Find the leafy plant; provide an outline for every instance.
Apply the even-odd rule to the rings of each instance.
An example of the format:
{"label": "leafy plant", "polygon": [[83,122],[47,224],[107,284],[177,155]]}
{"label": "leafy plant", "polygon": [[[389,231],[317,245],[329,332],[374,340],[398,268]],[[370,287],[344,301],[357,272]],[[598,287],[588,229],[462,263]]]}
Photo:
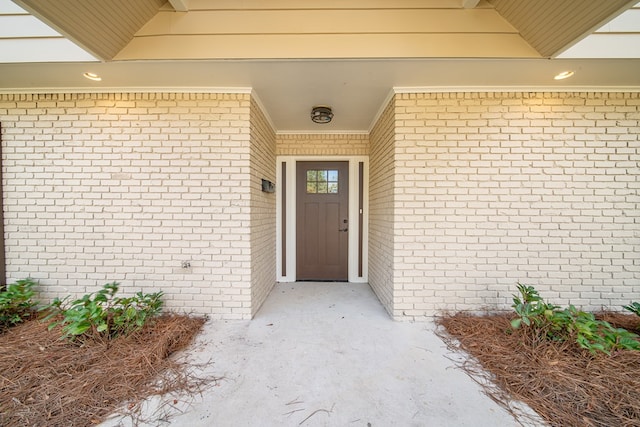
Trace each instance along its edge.
{"label": "leafy plant", "polygon": [[[640,350],[640,343],[637,335],[622,328],[615,328],[605,321],[599,320],[591,313],[579,310],[572,305],[565,309],[545,302],[532,286],[518,284],[519,295],[513,295],[513,308],[518,316],[511,321],[512,328],[517,329],[523,325],[531,327],[547,339],[560,341],[573,340],[582,348],[586,349],[593,353],[601,352],[610,355],[612,351],[621,349]],[[640,303],[635,308],[640,309]]]}
{"label": "leafy plant", "polygon": [[593,314],[583,311],[579,311],[572,305],[567,309],[562,311],[562,315],[568,319],[565,325],[568,336],[573,336],[580,347],[588,350],[593,353],[599,351],[610,355],[612,351],[621,349],[640,350],[640,342],[636,340],[637,335],[622,328],[615,328],[606,321],[597,320]]}
{"label": "leafy plant", "polygon": [[513,295],[513,307],[518,317],[511,321],[511,326],[515,329],[519,328],[523,323],[529,327],[533,321],[538,328],[544,324],[553,314],[553,312],[557,307],[553,305],[545,303],[537,291],[534,287],[525,285],[518,283],[517,287],[520,295]]}
{"label": "leafy plant", "polygon": [[33,288],[38,284],[33,280],[29,278],[16,281],[16,283],[8,285],[4,291],[0,292],[0,331],[19,323],[30,317],[33,313],[33,309],[36,304],[32,299],[34,292]]}
{"label": "leafy plant", "polygon": [[632,313],[637,314],[635,315],[640,316],[640,303],[638,302],[633,302],[628,305],[623,306],[624,309],[631,312]]}
{"label": "leafy plant", "polygon": [[137,293],[132,297],[115,297],[120,285],[116,282],[103,285],[102,289],[94,293],[88,294],[67,304],[62,300],[56,298],[51,305],[46,307],[52,311],[44,320],[48,320],[61,315],[61,319],[52,321],[49,325],[50,330],[58,325],[62,325],[64,336],[73,338],[82,335],[96,337],[114,338],[118,336],[125,335],[140,328],[150,319],[160,313],[163,304],[161,298],[164,293],[160,292],[149,294]]}

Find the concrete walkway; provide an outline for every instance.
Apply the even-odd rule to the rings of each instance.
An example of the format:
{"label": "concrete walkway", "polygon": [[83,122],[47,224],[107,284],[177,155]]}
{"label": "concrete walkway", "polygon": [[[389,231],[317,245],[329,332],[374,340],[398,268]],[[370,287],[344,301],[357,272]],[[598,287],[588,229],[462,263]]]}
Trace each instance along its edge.
{"label": "concrete walkway", "polygon": [[[195,362],[211,361],[204,374],[225,378],[201,396],[196,396],[165,424],[157,411],[155,425],[196,426],[364,426],[519,426],[514,419],[481,391],[480,387],[445,356],[450,355],[444,344],[433,332],[434,323],[416,323],[394,322],[385,311],[367,284],[329,283],[277,284],[253,321],[209,321],[188,357]],[[117,422],[104,425],[123,425]]]}

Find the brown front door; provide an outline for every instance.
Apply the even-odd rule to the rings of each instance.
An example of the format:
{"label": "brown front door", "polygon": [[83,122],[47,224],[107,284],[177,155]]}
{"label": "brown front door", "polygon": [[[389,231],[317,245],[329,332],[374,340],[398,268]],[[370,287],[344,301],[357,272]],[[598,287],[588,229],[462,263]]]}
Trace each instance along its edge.
{"label": "brown front door", "polygon": [[297,223],[296,227],[297,255],[296,272],[298,280],[329,280],[344,281],[348,280],[348,182],[349,162],[297,162]]}

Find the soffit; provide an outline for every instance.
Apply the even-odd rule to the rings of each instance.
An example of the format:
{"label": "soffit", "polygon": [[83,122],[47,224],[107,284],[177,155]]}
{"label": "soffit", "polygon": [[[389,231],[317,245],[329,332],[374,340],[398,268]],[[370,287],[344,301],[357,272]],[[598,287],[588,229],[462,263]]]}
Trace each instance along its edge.
{"label": "soffit", "polygon": [[187,12],[178,12],[165,0],[82,0],[13,0],[102,60],[276,59],[347,58],[510,58],[552,57],[569,47],[599,26],[633,4],[634,0],[481,0],[474,8],[465,8],[464,0],[327,0],[320,2],[293,0],[180,0]]}
{"label": "soffit", "polygon": [[[248,11],[272,12],[264,4],[301,17],[304,11],[323,14],[334,13],[324,19],[324,23],[340,25],[353,19],[353,28],[360,29],[349,36],[368,37],[367,26],[372,22],[360,22],[350,11],[357,7],[372,20],[376,12],[379,26],[388,30],[369,38],[368,50],[381,46],[392,51],[389,58],[313,58],[318,44],[308,39],[322,29],[324,41],[337,37],[331,46],[342,49],[348,38],[322,28],[314,28],[314,20],[287,24],[297,26],[298,37],[308,40],[297,45],[302,57],[254,59],[142,60],[92,62],[73,62],[59,55],[57,63],[51,63],[49,57],[32,62],[2,61],[7,51],[16,51],[15,47],[5,47],[15,40],[32,43],[24,51],[32,52],[34,44],[44,44],[42,34],[27,39],[3,37],[2,3],[10,0],[0,0],[0,93],[39,93],[85,91],[91,92],[156,91],[222,92],[235,91],[258,94],[260,102],[278,132],[338,132],[367,131],[392,88],[414,92],[449,90],[475,91],[500,90],[536,91],[547,90],[640,90],[640,59],[571,59],[544,59],[523,39],[519,31],[495,11],[490,3],[483,0],[472,10],[463,11],[463,0],[324,0],[319,7],[316,2],[295,0],[171,0],[202,12],[175,12],[165,3],[153,17],[166,20],[162,25],[180,29],[174,39],[177,49],[192,50],[191,44],[180,40],[182,17],[192,18],[211,12],[211,3],[228,18],[234,13]],[[446,25],[456,30],[448,33],[449,43],[460,49],[460,42],[454,44],[455,37],[464,37],[471,27],[499,25],[496,36],[508,35],[535,52],[536,60],[503,57],[504,49],[477,36],[465,39],[472,47],[470,51],[479,52],[483,49],[494,49],[493,57],[457,59],[442,35],[447,32]],[[415,37],[415,32],[389,26],[398,24],[384,19],[386,14],[399,16],[420,9],[419,5],[427,3],[442,17],[451,12],[456,18],[429,21],[429,25],[440,31]],[[309,119],[310,108],[318,103],[332,106],[336,115],[330,124],[314,125]],[[437,57],[397,58],[398,43],[407,45],[406,49],[416,49],[414,45],[426,44],[428,49],[440,49]],[[565,69],[576,72],[570,80],[555,81],[552,77]],[[137,31],[140,37],[145,37],[154,31],[150,20]],[[82,76],[88,70],[104,77],[100,82],[89,81]],[[407,14],[407,27],[419,25],[420,21]],[[265,32],[274,23],[254,21]],[[103,37],[111,37],[111,33],[94,30]],[[85,1],[70,2],[63,0],[69,7]],[[158,51],[167,47],[158,39]],[[228,23],[218,20],[215,24],[223,27]],[[227,24],[227,35],[235,36]],[[371,42],[377,36],[385,41]],[[261,38],[261,34],[244,34]],[[111,13],[112,20],[119,14]],[[119,2],[104,1],[111,5]],[[19,10],[10,13],[21,15]]]}
{"label": "soffit", "polygon": [[105,60],[110,60],[127,45],[137,31],[156,14],[161,6],[165,4],[167,0],[81,0],[15,0],[13,1],[99,58]]}
{"label": "soffit", "polygon": [[638,0],[527,0],[488,0],[502,16],[516,28],[524,39],[544,57],[553,57],[580,40],[605,22],[632,6]]}
{"label": "soffit", "polygon": [[188,3],[188,12],[177,12],[169,6],[164,7],[137,33],[133,39],[114,59],[119,60],[262,59],[365,58],[488,58],[492,57],[515,58],[534,58],[540,56],[518,33],[516,29],[499,14],[485,1],[474,8],[464,9],[462,0],[351,0],[312,2],[285,0],[258,1],[196,0]]}

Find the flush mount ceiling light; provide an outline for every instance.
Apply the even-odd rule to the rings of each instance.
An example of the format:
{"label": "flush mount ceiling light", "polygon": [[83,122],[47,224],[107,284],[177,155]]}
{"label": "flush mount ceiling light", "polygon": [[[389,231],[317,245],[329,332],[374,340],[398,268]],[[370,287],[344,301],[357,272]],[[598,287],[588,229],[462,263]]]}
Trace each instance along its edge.
{"label": "flush mount ceiling light", "polygon": [[86,72],[82,75],[86,78],[95,81],[101,81],[102,79],[100,76],[94,73],[90,72]]}
{"label": "flush mount ceiling light", "polygon": [[324,124],[329,123],[332,119],[334,115],[332,111],[331,107],[325,106],[313,106],[310,117],[314,123]]}
{"label": "flush mount ceiling light", "polygon": [[569,71],[564,71],[558,74],[553,78],[556,80],[562,80],[570,77],[574,75],[575,74],[574,71],[567,70]]}

